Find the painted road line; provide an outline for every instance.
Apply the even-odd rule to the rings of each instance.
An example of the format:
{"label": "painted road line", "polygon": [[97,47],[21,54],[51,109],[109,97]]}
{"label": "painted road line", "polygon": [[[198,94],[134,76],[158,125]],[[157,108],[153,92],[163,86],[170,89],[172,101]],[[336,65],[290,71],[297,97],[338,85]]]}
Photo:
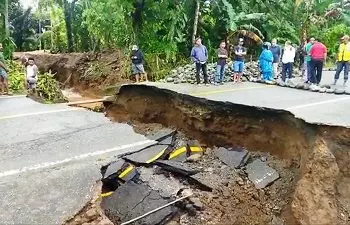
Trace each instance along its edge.
{"label": "painted road line", "polygon": [[329,100],[323,101],[312,103],[306,104],[295,106],[289,107],[285,109],[289,111],[292,110],[304,108],[316,106],[326,104],[333,103],[341,101],[350,100],[350,97],[342,97],[344,98],[340,98]]}
{"label": "painted road line", "polygon": [[68,108],[66,109],[54,110],[38,112],[22,114],[12,115],[0,117],[0,120],[10,119],[23,117],[32,116],[47,114],[63,112],[75,111],[80,110],[84,110],[80,108]]}
{"label": "painted road line", "polygon": [[123,145],[119,146],[109,149],[93,152],[84,154],[61,160],[51,162],[47,162],[38,164],[32,166],[24,167],[17,169],[6,171],[0,173],[0,178],[4,177],[23,173],[36,170],[43,169],[56,166],[59,165],[70,162],[85,159],[91,157],[102,155],[108,153],[119,151],[134,147],[141,146],[149,144],[155,144],[156,142],[152,140],[144,140],[146,141],[142,141],[130,144]]}
{"label": "painted road line", "polygon": [[251,87],[242,88],[232,89],[219,90],[211,91],[197,92],[193,92],[189,93],[190,95],[197,96],[206,96],[214,94],[224,93],[229,92],[242,91],[247,90],[258,89],[271,88],[275,88],[275,86],[269,85],[263,85],[265,86]]}
{"label": "painted road line", "polygon": [[17,98],[26,97],[26,95],[14,95],[12,96],[0,96],[0,99],[6,99]]}

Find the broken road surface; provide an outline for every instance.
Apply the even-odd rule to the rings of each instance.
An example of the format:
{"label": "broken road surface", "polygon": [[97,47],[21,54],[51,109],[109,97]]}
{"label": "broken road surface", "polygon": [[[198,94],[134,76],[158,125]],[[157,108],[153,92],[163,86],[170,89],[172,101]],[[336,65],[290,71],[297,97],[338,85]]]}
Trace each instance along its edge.
{"label": "broken road surface", "polygon": [[135,133],[131,127],[125,124],[111,123],[103,114],[87,111],[83,109],[68,107],[64,105],[43,105],[26,98],[18,96],[11,97],[0,97],[0,128],[1,132],[0,143],[0,191],[2,195],[0,203],[0,221],[4,224],[61,224],[67,219],[81,209],[89,199],[92,186],[100,179],[100,166],[113,160],[114,156],[141,149],[155,142]]}

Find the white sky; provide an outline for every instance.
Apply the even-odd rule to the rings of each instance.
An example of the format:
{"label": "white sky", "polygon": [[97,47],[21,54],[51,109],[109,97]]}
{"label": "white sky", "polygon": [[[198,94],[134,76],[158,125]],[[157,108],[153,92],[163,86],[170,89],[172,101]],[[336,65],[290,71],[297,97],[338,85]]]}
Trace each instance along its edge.
{"label": "white sky", "polygon": [[31,6],[33,9],[34,10],[38,9],[37,8],[38,0],[20,0],[21,3],[24,8],[26,9]]}

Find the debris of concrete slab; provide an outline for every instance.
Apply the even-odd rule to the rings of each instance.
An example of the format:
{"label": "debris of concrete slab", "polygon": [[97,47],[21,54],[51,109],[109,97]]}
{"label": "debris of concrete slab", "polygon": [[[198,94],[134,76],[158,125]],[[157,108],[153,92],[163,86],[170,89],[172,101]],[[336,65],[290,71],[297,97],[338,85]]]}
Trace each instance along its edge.
{"label": "debris of concrete slab", "polygon": [[182,175],[186,176],[190,176],[195,174],[199,172],[199,170],[197,169],[192,168],[184,163],[175,161],[165,160],[158,160],[154,163],[158,166],[162,168],[167,171]]}
{"label": "debris of concrete slab", "polygon": [[[105,212],[108,217],[113,223],[118,224],[122,221],[123,222],[128,221],[169,203],[169,200],[162,198],[158,192],[153,190],[149,187],[145,185],[139,184],[132,182],[128,182],[118,188],[112,195],[103,199],[101,204],[102,208]],[[165,222],[171,219],[173,215],[177,212],[177,208],[173,206],[169,206],[160,210],[141,219],[132,224],[139,225],[151,225],[160,224]]]}
{"label": "debris of concrete slab", "polygon": [[127,181],[131,180],[133,177],[137,175],[137,172],[135,166],[131,165],[132,164],[126,162],[122,159],[118,159],[118,160],[109,164],[106,169],[105,172],[101,171],[102,173],[103,178],[101,179],[106,179],[110,177],[111,179],[115,179],[114,180],[118,178],[122,180]]}
{"label": "debris of concrete slab", "polygon": [[187,158],[187,157],[191,155],[191,149],[186,145],[172,151],[169,155],[169,160],[180,162],[185,162]]}
{"label": "debris of concrete slab", "polygon": [[217,189],[221,184],[221,183],[217,181],[220,181],[221,179],[222,178],[218,175],[213,173],[209,173],[203,172],[202,173],[198,173],[194,175],[191,176],[191,180],[192,179],[205,189],[212,191],[213,189]]}
{"label": "debris of concrete slab", "polygon": [[193,205],[194,207],[200,210],[203,208],[203,205],[199,198],[191,197],[193,198],[189,198],[189,200]]}
{"label": "debris of concrete slab", "polygon": [[174,136],[171,135],[169,136],[164,139],[159,141],[159,144],[164,145],[172,145],[173,143]]}
{"label": "debris of concrete slab", "polygon": [[277,171],[267,165],[259,159],[256,159],[251,163],[247,165],[246,170],[249,180],[252,181],[257,189],[261,189],[264,188],[279,178],[279,175]]}
{"label": "debris of concrete slab", "polygon": [[246,149],[242,148],[230,148],[228,149],[221,147],[215,151],[215,155],[224,163],[228,166],[232,168],[237,168],[235,169],[242,167],[247,161],[249,157],[248,151]]}
{"label": "debris of concrete slab", "polygon": [[154,168],[150,168],[140,167],[142,168],[138,168],[139,174],[140,174],[139,179],[144,182],[148,184],[152,190],[155,190],[159,192],[161,196],[166,198],[175,197],[180,190],[185,187],[185,186],[181,184],[179,180],[170,175],[171,176],[166,176],[163,174],[156,174]]}
{"label": "debris of concrete slab", "polygon": [[122,159],[118,159],[117,161],[112,162],[106,166],[106,168],[105,172],[101,171],[102,173],[103,178],[106,178],[112,175],[113,174],[114,174],[121,170],[123,166],[125,163],[126,162]]}
{"label": "debris of concrete slab", "polygon": [[203,157],[202,156],[201,154],[194,154],[192,155],[188,157],[187,157],[186,161],[189,162],[196,162],[201,161],[199,160]]}
{"label": "debris of concrete slab", "polygon": [[146,136],[149,139],[157,141],[160,141],[169,137],[169,136],[173,136],[175,134],[176,130],[167,128],[163,128],[165,129],[162,129],[154,133],[152,133]]}
{"label": "debris of concrete slab", "polygon": [[273,216],[271,223],[271,225],[285,225],[284,221],[279,217],[275,216]]}
{"label": "debris of concrete slab", "polygon": [[132,162],[138,164],[148,164],[153,162],[158,159],[162,157],[168,147],[168,145],[153,145],[141,150],[141,151],[128,155],[127,155],[123,157],[124,159]]}

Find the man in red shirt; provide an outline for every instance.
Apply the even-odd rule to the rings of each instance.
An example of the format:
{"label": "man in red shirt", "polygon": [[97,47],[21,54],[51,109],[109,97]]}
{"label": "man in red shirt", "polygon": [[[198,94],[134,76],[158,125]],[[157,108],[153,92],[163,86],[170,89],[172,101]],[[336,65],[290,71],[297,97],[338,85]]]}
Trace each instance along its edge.
{"label": "man in red shirt", "polygon": [[327,57],[327,49],[325,45],[318,41],[315,41],[315,42],[311,48],[309,54],[311,57],[312,76],[311,79],[312,84],[320,85],[318,84],[320,83],[322,76],[323,64]]}

